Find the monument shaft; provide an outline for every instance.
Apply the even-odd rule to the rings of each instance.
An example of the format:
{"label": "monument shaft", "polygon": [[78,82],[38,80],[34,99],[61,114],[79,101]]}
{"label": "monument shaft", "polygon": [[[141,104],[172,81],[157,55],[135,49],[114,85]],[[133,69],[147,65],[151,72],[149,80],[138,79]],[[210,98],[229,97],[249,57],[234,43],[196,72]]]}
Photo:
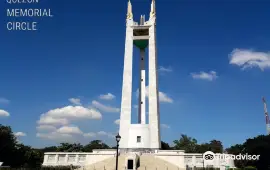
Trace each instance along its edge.
{"label": "monument shaft", "polygon": [[[151,6],[150,19],[145,23],[145,16],[141,16],[140,23],[135,22],[133,21],[132,6],[130,0],[128,4],[128,10],[126,24],[126,39],[125,46],[124,69],[123,77],[122,98],[121,106],[120,125],[119,132],[122,137],[119,148],[122,150],[156,150],[160,148],[160,133],[159,100],[158,82],[157,61],[156,36],[156,22],[155,1],[153,0]],[[132,95],[133,93],[132,88],[133,56],[133,44],[140,50],[139,74],[139,79],[138,112],[138,124],[131,124],[132,100]],[[149,87],[146,89],[146,80],[145,55],[147,46],[149,53],[149,75]],[[148,94],[149,104],[149,124],[146,123],[146,94]]]}

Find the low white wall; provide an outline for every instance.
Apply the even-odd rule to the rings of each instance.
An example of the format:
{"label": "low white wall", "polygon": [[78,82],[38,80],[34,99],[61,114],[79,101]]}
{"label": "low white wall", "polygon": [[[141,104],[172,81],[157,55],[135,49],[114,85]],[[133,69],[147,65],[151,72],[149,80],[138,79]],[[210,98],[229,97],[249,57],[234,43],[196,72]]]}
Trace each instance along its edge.
{"label": "low white wall", "polygon": [[180,168],[185,168],[186,166],[185,167],[184,156],[184,151],[182,150],[158,150],[157,152],[156,150],[155,157],[161,159],[170,163]]}
{"label": "low white wall", "polygon": [[103,154],[116,154],[116,149],[95,149],[95,151],[94,149],[92,153]]}
{"label": "low white wall", "polygon": [[44,157],[43,166],[63,166],[72,165],[79,166],[84,165],[87,159],[87,155],[92,153],[76,153],[68,152],[70,153],[60,152],[52,152],[50,153],[44,153]]}
{"label": "low white wall", "polygon": [[45,166],[69,166],[67,165],[81,166],[88,165],[108,159],[112,157],[115,157],[116,153],[116,151],[114,150],[101,150],[99,151],[95,151],[95,153],[85,153],[65,152],[52,152],[44,153],[44,160],[42,165]]}
{"label": "low white wall", "polygon": [[228,166],[232,168],[235,168],[234,161],[232,160],[216,159],[212,162],[207,162],[203,160],[203,155],[194,153],[195,154],[184,153],[184,151],[182,150],[157,150],[155,154],[155,157],[163,160],[173,164],[179,167],[180,168],[186,168],[187,164],[190,167],[203,167],[212,166],[216,168],[218,168]]}
{"label": "low white wall", "polygon": [[[233,160],[217,159],[212,160],[214,161],[204,161],[203,158],[203,154],[187,154],[189,153],[185,154],[185,164],[189,166],[190,167],[195,167],[193,166],[200,167],[210,167],[219,168],[223,167],[228,166],[231,168],[235,168],[235,165]],[[218,154],[217,154],[215,155],[220,155]]]}
{"label": "low white wall", "polygon": [[89,165],[99,162],[103,161],[110,158],[115,157],[115,154],[99,154],[101,155],[94,154],[90,154],[92,155],[87,155],[87,160],[85,164],[85,165]]}

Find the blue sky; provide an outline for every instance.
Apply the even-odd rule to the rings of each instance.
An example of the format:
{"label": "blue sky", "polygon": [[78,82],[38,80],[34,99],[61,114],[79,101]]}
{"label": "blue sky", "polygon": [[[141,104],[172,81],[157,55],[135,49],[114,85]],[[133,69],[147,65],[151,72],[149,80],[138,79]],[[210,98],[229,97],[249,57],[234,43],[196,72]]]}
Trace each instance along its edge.
{"label": "blue sky", "polygon": [[[69,0],[63,1],[43,0],[39,5],[7,5],[3,0],[0,5],[2,13],[0,19],[0,123],[11,126],[14,132],[18,132],[19,140],[28,145],[39,147],[54,145],[62,141],[80,142],[84,144],[93,139],[101,139],[109,144],[114,145],[113,135],[119,127],[114,123],[119,117],[121,97],[125,35],[125,23],[127,4],[126,0],[113,1],[109,0],[97,1],[87,0],[75,1]],[[270,13],[270,2],[265,0],[235,1],[185,0],[175,1],[157,0],[157,36],[160,92],[162,96],[161,106],[162,140],[171,143],[182,134],[186,134],[197,139],[199,143],[207,142],[213,139],[221,140],[225,147],[246,141],[245,139],[266,133],[265,122],[261,97],[264,96],[270,100],[269,86],[270,88],[270,69],[270,25],[269,21]],[[7,32],[6,27],[6,22],[13,19],[5,16],[6,8],[24,8],[29,6],[39,8],[51,8],[54,18],[36,18],[39,23],[39,32]],[[136,20],[144,13],[147,19],[150,11],[150,0],[133,0],[133,13]],[[134,92],[133,105],[137,104],[136,96],[138,72],[134,71]],[[133,123],[136,116],[136,108],[133,108]],[[139,64],[134,60],[134,68]],[[138,56],[135,50],[134,59]]]}

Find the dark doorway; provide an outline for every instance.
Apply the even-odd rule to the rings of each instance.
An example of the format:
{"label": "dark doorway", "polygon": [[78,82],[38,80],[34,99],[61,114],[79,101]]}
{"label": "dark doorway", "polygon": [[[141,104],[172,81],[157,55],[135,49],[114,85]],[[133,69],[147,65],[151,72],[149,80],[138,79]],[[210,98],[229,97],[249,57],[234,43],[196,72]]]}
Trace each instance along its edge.
{"label": "dark doorway", "polygon": [[128,168],[127,169],[129,170],[133,170],[133,160],[128,160]]}

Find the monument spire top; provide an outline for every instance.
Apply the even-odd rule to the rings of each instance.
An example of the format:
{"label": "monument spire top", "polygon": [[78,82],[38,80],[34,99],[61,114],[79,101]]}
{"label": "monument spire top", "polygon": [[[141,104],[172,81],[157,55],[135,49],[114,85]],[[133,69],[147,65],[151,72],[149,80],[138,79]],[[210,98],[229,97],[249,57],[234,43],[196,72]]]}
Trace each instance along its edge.
{"label": "monument spire top", "polygon": [[152,0],[151,7],[150,18],[151,18],[155,17],[156,13],[156,4],[155,0]]}
{"label": "monument spire top", "polygon": [[132,6],[131,2],[132,1],[128,0],[128,4],[127,15],[127,19],[133,19]]}

